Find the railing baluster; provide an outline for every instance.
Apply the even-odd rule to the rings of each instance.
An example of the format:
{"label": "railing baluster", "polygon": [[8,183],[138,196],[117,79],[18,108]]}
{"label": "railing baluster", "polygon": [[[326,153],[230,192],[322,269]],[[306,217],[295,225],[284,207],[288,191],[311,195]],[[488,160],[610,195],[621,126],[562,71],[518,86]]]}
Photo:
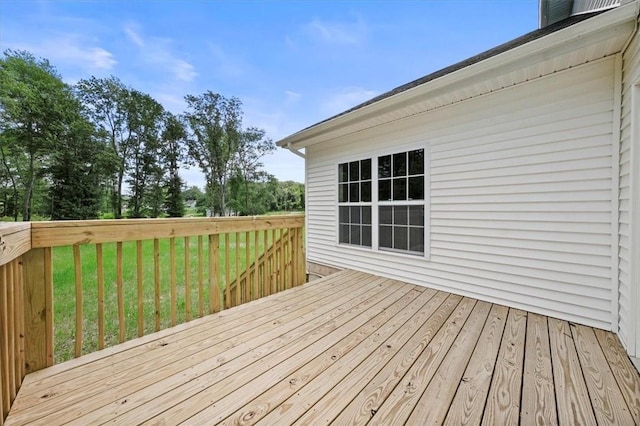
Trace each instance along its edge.
{"label": "railing baluster", "polygon": [[177,279],[176,274],[176,268],[175,245],[175,237],[171,237],[169,240],[170,248],[170,284],[171,286],[170,291],[171,313],[171,326],[175,326],[176,322],[177,311],[176,290],[176,283]]}
{"label": "railing baluster", "polygon": [[2,265],[0,268],[0,307],[2,308],[0,312],[0,366],[4,380],[2,382],[2,395],[4,399],[4,406],[9,407],[13,399],[12,392],[14,385],[12,382],[9,367],[9,356],[8,337],[9,319],[7,295],[7,287],[6,266]]}
{"label": "railing baluster", "polygon": [[144,336],[144,306],[143,283],[143,256],[142,243],[141,239],[136,241],[137,263],[137,291],[138,319],[138,337]]}
{"label": "railing baluster", "polygon": [[[246,270],[245,277],[244,297],[243,304],[251,300],[250,275],[249,277],[250,257],[250,232],[246,230],[245,235],[245,272]],[[240,271],[238,271],[238,278],[240,275]]]}
{"label": "railing baluster", "polygon": [[82,354],[83,332],[83,299],[82,276],[82,270],[80,248],[76,243],[73,247],[75,278],[75,288],[76,302],[75,313],[76,317],[75,328],[75,357],[80,357]]}
{"label": "railing baluster", "polygon": [[298,228],[293,228],[289,231],[292,232],[291,245],[290,243],[291,249],[291,254],[290,258],[291,262],[291,270],[292,282],[291,286],[294,287],[298,285],[298,277],[297,258],[297,254],[296,250],[297,246],[297,238]]}
{"label": "railing baluster", "polygon": [[231,307],[231,254],[228,253],[231,249],[231,244],[229,241],[230,237],[230,233],[227,232],[224,236],[224,274],[225,296],[224,307],[227,309]]}
{"label": "railing baluster", "polygon": [[258,266],[259,258],[259,231],[254,231],[254,259],[253,268],[252,301],[262,296],[261,292],[259,288]]}
{"label": "railing baluster", "polygon": [[209,235],[209,295],[210,299],[209,303],[210,307],[210,313],[218,312],[221,310],[219,280],[220,270],[219,258],[220,256],[219,238],[219,234]]}
{"label": "railing baluster", "polygon": [[105,342],[105,331],[104,308],[104,278],[103,255],[103,248],[101,243],[96,243],[96,260],[97,276],[98,298],[98,348],[103,350]]}
{"label": "railing baluster", "polygon": [[242,295],[239,281],[240,273],[240,233],[236,231],[235,236],[235,276],[236,280],[235,295],[235,306],[241,305],[241,297]]}
{"label": "railing baluster", "polygon": [[204,277],[203,264],[203,239],[202,235],[198,235],[198,294],[198,298],[199,318],[204,316]]}
{"label": "railing baluster", "polygon": [[262,264],[263,270],[262,281],[262,285],[263,289],[262,292],[264,296],[270,295],[270,277],[268,268],[270,253],[268,243],[268,231],[264,229],[263,234],[263,241],[264,251],[265,255]]}
{"label": "railing baluster", "polygon": [[190,267],[190,246],[189,236],[184,236],[184,261],[185,293],[185,311],[186,321],[191,321],[191,290]]}
{"label": "railing baluster", "polygon": [[123,284],[123,243],[119,241],[116,244],[116,273],[117,295],[118,314],[119,332],[119,342],[121,343],[125,341],[125,318],[124,307]]}
{"label": "railing baluster", "polygon": [[154,312],[155,320],[155,330],[159,331],[161,327],[160,310],[161,312],[160,299],[160,283],[159,248],[159,241],[156,237],[154,240],[154,294],[155,314]]}
{"label": "railing baluster", "polygon": [[11,386],[11,398],[14,399],[16,395],[16,390],[15,363],[10,361],[16,359],[15,346],[15,322],[14,289],[14,285],[12,281],[12,270],[9,263],[8,265],[4,265],[5,285],[7,292],[6,307],[8,318],[7,336],[9,357],[5,361],[9,366],[9,370]]}
{"label": "railing baluster", "polygon": [[25,370],[25,349],[24,345],[25,343],[24,334],[25,330],[24,321],[24,305],[23,303],[24,299],[22,274],[21,263],[21,259],[17,258],[12,263],[14,267],[14,271],[15,283],[17,287],[16,296],[17,306],[19,306],[18,321],[19,321],[18,348],[19,357],[16,361],[18,362],[20,382],[21,382],[26,373]]}
{"label": "railing baluster", "polygon": [[284,239],[284,229],[280,229],[279,238],[280,265],[279,270],[281,286],[280,289],[283,290],[287,289],[286,282],[285,268],[286,268],[285,250]]}

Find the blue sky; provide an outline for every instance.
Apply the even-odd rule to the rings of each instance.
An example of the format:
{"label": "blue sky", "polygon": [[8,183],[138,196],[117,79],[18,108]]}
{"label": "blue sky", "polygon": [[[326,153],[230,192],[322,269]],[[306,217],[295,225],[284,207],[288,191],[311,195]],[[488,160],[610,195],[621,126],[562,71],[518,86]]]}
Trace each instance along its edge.
{"label": "blue sky", "polygon": [[[243,101],[244,125],[261,127],[275,141],[390,89],[510,40],[537,28],[538,0],[342,1],[207,1],[203,0],[109,1],[53,1],[1,0],[0,5],[0,49],[23,49],[50,60],[68,83],[93,75],[100,77],[115,75],[126,84],[153,96],[169,110],[178,113],[184,110],[184,94],[200,94],[207,90],[239,98]],[[280,148],[277,153],[264,159],[266,170],[281,180],[304,181],[304,160]],[[183,176],[189,184],[203,185],[202,175],[196,170],[185,170]]]}

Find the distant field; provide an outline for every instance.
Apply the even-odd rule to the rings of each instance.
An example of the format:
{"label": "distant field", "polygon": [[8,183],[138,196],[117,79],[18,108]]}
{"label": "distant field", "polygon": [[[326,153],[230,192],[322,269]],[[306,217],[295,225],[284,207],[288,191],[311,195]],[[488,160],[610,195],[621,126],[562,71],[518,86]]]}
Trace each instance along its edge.
{"label": "distant field", "polygon": [[[75,279],[73,250],[71,246],[53,248],[54,318],[54,350],[56,363],[73,358],[75,337]],[[81,249],[83,288],[83,354],[95,351],[98,347],[98,297],[96,263],[96,250],[94,245],[82,245]],[[118,343],[118,321],[116,279],[116,243],[103,244],[105,324],[105,347]],[[124,242],[123,247],[123,288],[125,312],[126,340],[137,336],[138,318],[137,295],[137,258],[135,242]],[[145,335],[155,331],[153,240],[143,241],[143,274],[144,324]],[[171,319],[170,282],[170,260],[169,239],[161,239],[160,244],[160,271],[161,301],[160,308],[161,328],[169,328]],[[177,283],[177,323],[184,322],[186,317],[185,282],[185,247],[183,238],[176,238],[175,250]],[[190,237],[189,242],[189,252],[191,279],[191,306],[192,318],[199,317],[198,237]],[[209,312],[208,261],[208,249],[207,238],[203,236],[203,306],[205,315]],[[222,292],[225,286],[224,236],[220,236],[220,268],[219,287]],[[235,253],[235,234],[230,234],[230,275],[232,282],[236,276]],[[246,268],[244,233],[240,235],[240,272]],[[252,263],[254,253],[252,233],[250,253]],[[262,236],[258,244],[259,253],[263,252]]]}

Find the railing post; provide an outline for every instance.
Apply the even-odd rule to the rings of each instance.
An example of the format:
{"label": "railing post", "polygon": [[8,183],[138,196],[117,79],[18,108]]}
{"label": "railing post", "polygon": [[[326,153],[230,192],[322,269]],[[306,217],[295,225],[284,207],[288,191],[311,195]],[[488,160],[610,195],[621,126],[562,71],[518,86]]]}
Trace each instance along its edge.
{"label": "railing post", "polygon": [[24,307],[25,329],[25,356],[26,372],[30,373],[44,368],[53,365],[53,292],[51,247],[33,249],[22,255],[24,280]]}

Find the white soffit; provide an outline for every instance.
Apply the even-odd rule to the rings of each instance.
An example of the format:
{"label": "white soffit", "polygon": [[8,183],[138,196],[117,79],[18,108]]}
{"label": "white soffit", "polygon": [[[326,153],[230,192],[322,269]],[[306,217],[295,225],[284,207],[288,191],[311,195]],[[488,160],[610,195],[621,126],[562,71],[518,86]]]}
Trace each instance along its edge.
{"label": "white soffit", "polygon": [[278,142],[281,147],[290,143],[297,149],[340,137],[470,99],[511,86],[596,60],[619,52],[633,31],[637,11],[635,2],[594,17],[518,47],[366,106],[296,133]]}

